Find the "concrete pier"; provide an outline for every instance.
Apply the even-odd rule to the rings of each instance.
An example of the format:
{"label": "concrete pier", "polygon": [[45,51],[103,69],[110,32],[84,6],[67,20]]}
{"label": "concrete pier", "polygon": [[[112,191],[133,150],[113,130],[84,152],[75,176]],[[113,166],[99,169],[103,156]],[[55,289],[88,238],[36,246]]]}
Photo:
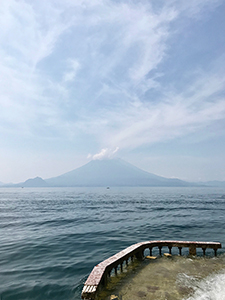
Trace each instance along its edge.
{"label": "concrete pier", "polygon": [[160,240],[158,241],[150,241],[142,242],[132,245],[98,264],[93,269],[86,281],[83,288],[81,298],[87,300],[92,300],[96,299],[97,294],[101,286],[106,285],[108,277],[113,269],[115,270],[115,276],[117,273],[117,269],[120,264],[121,273],[123,269],[123,263],[129,264],[135,256],[138,260],[142,260],[144,257],[144,253],[145,249],[150,249],[150,256],[152,256],[152,249],[156,247],[159,249],[159,255],[162,256],[162,247],[168,247],[170,255],[172,252],[172,247],[178,247],[180,256],[182,253],[182,248],[189,248],[189,255],[196,256],[196,248],[201,248],[204,256],[207,248],[213,249],[216,257],[217,253],[217,249],[222,248],[221,243],[217,242],[207,242],[185,241],[180,241]]}

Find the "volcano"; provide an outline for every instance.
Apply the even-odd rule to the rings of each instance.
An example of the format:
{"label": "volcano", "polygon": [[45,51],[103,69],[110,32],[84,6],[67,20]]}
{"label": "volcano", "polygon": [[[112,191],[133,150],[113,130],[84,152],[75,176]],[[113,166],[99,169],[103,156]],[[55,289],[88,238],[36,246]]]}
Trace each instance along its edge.
{"label": "volcano", "polygon": [[49,186],[62,187],[76,187],[80,186],[91,187],[124,186],[169,186],[190,186],[190,183],[177,179],[172,179],[159,176],[153,174],[140,169],[129,163],[121,159],[107,159],[103,160],[93,160],[89,162],[83,166],[71,171],[56,177],[45,179],[45,181]]}

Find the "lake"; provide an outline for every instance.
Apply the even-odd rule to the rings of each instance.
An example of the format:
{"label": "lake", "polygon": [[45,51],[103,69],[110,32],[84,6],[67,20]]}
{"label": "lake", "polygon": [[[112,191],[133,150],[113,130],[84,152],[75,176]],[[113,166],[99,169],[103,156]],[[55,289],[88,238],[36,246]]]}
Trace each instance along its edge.
{"label": "lake", "polygon": [[[0,290],[1,300],[51,300],[80,299],[83,284],[94,266],[101,261],[135,243],[142,241],[163,239],[180,240],[218,241],[225,245],[225,188],[206,188],[202,187],[194,188],[163,188],[159,187],[133,188],[113,188],[109,189],[103,188],[0,188]],[[225,250],[221,249],[217,253],[223,255]]]}

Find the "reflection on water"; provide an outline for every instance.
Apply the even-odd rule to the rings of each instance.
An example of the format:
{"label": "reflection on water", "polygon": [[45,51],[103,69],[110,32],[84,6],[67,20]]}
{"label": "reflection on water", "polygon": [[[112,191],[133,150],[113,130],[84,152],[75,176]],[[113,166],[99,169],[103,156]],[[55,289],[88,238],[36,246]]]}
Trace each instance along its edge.
{"label": "reflection on water", "polygon": [[218,257],[199,257],[191,258],[183,256],[172,256],[172,258],[161,257],[155,260],[148,260],[146,259],[141,263],[132,266],[125,274],[121,274],[121,277],[113,277],[110,281],[106,289],[101,292],[98,300],[108,300],[113,295],[117,296],[119,300],[135,300],[139,299],[154,300],[158,299],[169,300],[217,300],[221,300],[225,299],[225,288],[224,284],[225,280],[225,255],[221,255]]}

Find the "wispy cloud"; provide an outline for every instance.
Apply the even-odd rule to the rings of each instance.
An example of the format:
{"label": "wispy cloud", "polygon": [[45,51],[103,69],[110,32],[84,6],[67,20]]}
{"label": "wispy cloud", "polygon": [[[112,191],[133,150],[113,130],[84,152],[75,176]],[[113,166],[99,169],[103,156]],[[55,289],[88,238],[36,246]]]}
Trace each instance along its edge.
{"label": "wispy cloud", "polygon": [[69,66],[68,71],[64,74],[63,79],[66,82],[70,82],[74,80],[80,68],[80,65],[78,61],[74,60],[69,60],[68,62]]}
{"label": "wispy cloud", "polygon": [[[50,2],[45,4],[41,1],[39,5],[24,1],[19,2],[11,0],[3,2],[1,24],[1,61],[0,59],[2,84],[0,89],[2,108],[1,113],[2,119],[16,129],[21,128],[22,132],[31,132],[35,127],[51,123],[55,126],[61,121],[60,127],[64,126],[66,115],[71,114],[71,107],[88,116],[98,105],[101,98],[95,98],[104,85],[109,87],[114,94],[118,92],[118,88],[108,83],[114,81],[118,87],[125,91],[135,85],[146,86],[152,85],[152,81],[145,77],[161,60],[164,54],[167,29],[163,27],[174,17],[173,10],[156,14],[151,9],[151,5],[131,4],[96,1],[90,3],[86,1],[80,2],[72,2],[68,1],[64,4],[60,3],[56,6]],[[73,51],[69,54],[70,58],[66,57],[68,53],[63,50],[64,45],[59,42],[60,37],[68,37],[72,40],[68,42]],[[47,63],[53,58],[54,64],[58,65],[57,74],[52,74]],[[76,77],[78,70],[82,71],[81,75],[77,80],[77,85],[68,88],[65,84],[72,81]],[[120,97],[112,99],[110,94],[106,101],[110,106],[121,101]],[[39,122],[34,114],[42,115],[43,121],[35,126],[30,126],[31,120]],[[60,72],[62,73],[63,81],[58,80]],[[56,100],[56,90],[61,101]],[[74,90],[76,97],[69,97]],[[4,105],[7,100],[7,111]],[[71,64],[68,69],[68,60]],[[63,102],[67,104],[63,108]],[[52,120],[55,115],[55,122]],[[67,62],[63,65],[63,60]]]}
{"label": "wispy cloud", "polygon": [[176,93],[166,89],[160,103],[144,103],[138,107],[130,106],[119,112],[109,112],[106,118],[108,121],[105,131],[109,134],[104,133],[105,143],[108,147],[118,146],[121,148],[135,148],[144,145],[169,140],[177,137],[181,137],[213,124],[214,122],[225,118],[225,101],[224,96],[225,78],[225,74],[216,75],[214,74],[201,74],[200,78],[194,82],[181,93]]}
{"label": "wispy cloud", "polygon": [[[6,0],[1,4],[0,61],[0,131],[35,138],[49,137],[67,140],[78,139],[88,150],[90,137],[95,140],[96,149],[103,149],[100,153],[93,155],[93,159],[109,155],[118,147],[122,149],[133,148],[186,135],[225,117],[225,108],[223,94],[225,73],[217,68],[211,71],[192,66],[194,78],[187,83],[183,82],[182,89],[177,90],[173,82],[176,78],[169,78],[168,71],[162,64],[171,59],[168,54],[175,42],[179,44],[182,34],[176,25],[196,17],[203,18],[201,10],[211,11],[222,2],[209,0],[183,1],[172,0],[158,3],[147,1],[62,1],[41,1],[37,2]],[[177,64],[175,59],[171,64]]]}
{"label": "wispy cloud", "polygon": [[184,0],[169,0],[167,4],[168,5],[175,5],[182,15],[187,15],[191,18],[201,18],[203,13],[204,15],[208,9],[210,10],[214,8],[219,6],[222,2],[221,0],[214,0],[216,1],[208,0],[192,0],[188,1]]}
{"label": "wispy cloud", "polygon": [[[43,119],[50,118],[54,115],[54,109],[51,100],[52,95],[48,95],[45,91],[51,87],[50,81],[47,77],[45,73],[41,72],[37,65],[43,60],[51,54],[58,39],[62,32],[67,28],[67,24],[60,22],[59,17],[59,13],[53,6],[47,5],[42,5],[36,10],[30,2],[9,0],[1,3],[1,12],[0,25],[1,27],[0,38],[0,103],[1,107],[0,114],[1,119],[0,124],[0,130],[23,135],[34,135],[33,129],[46,123]],[[57,85],[56,83],[53,90],[57,90]],[[42,121],[40,122],[39,116],[42,116]]]}

